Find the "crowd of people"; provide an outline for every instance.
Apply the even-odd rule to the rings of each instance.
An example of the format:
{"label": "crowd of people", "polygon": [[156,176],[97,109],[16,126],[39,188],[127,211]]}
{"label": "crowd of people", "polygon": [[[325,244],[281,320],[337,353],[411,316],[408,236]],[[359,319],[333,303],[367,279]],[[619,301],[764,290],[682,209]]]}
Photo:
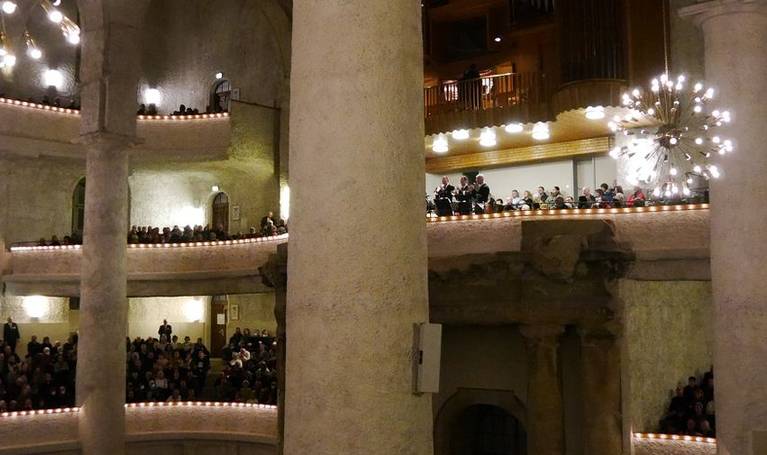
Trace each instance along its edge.
{"label": "crowd of people", "polygon": [[216,388],[220,400],[277,405],[278,392],[276,340],[265,330],[256,330],[252,332],[248,329],[241,330],[238,326],[221,354],[227,366],[216,380]]}
{"label": "crowd of people", "polygon": [[[40,99],[28,98],[23,100],[31,104],[38,104],[46,106],[51,106],[61,108],[71,109],[75,110],[79,110],[80,107],[76,98],[71,98],[63,101],[61,97],[54,97],[51,101],[51,97],[47,95],[43,95]],[[0,98],[6,98],[6,95],[4,93],[0,93]]]}
{"label": "crowd of people", "polygon": [[660,422],[661,433],[709,437],[716,437],[716,424],[714,398],[714,376],[713,369],[705,373],[700,381],[694,376],[689,376],[687,386],[678,385],[675,391],[675,395],[671,400],[667,413]]}
{"label": "crowd of people", "polygon": [[[190,107],[184,104],[180,104],[178,109],[173,111],[170,115],[177,116],[184,116],[201,114],[200,113],[199,109]],[[137,115],[159,115],[156,104],[152,103],[146,104],[141,103],[137,111]],[[208,106],[205,113],[209,113],[227,112],[219,105],[221,104],[218,100],[218,96],[216,96],[216,102],[213,108]]]}
{"label": "crowd of people", "polygon": [[171,325],[164,320],[158,331],[158,337],[126,339],[127,358],[126,391],[126,403],[154,401],[193,401],[202,398],[211,366],[210,361],[210,352],[200,337],[193,343],[188,335],[181,341],[178,336],[173,334]]}
{"label": "crowd of people", "polygon": [[[205,226],[199,225],[192,226],[187,225],[182,228],[178,226],[160,228],[151,226],[132,226],[127,235],[127,244],[134,244],[188,243],[210,241],[249,239],[286,234],[288,229],[285,219],[275,219],[274,214],[270,211],[262,218],[258,228],[254,226],[250,228],[248,233],[239,232],[231,234],[220,224],[212,229],[209,224]],[[51,246],[74,245],[82,244],[82,236],[77,232],[59,239],[55,234],[50,240],[42,238],[35,244],[38,246]]]}
{"label": "crowd of people", "polygon": [[63,343],[57,341],[52,343],[48,336],[40,341],[33,335],[27,345],[27,354],[22,359],[17,352],[17,346],[21,335],[17,324],[8,318],[3,331],[4,338],[0,343],[0,412],[25,411],[40,409],[66,407],[74,406],[75,372],[77,357],[77,335],[73,334]]}
{"label": "crowd of people", "polygon": [[[222,350],[223,369],[210,384],[208,378],[211,368],[211,353],[200,337],[194,342],[186,335],[182,340],[173,333],[173,328],[166,320],[159,328],[157,337],[126,339],[126,402],[217,400],[277,405],[277,367],[276,340],[265,330],[237,329]],[[17,324],[9,318],[4,327],[4,337],[0,344],[0,412],[25,411],[74,406],[78,335],[74,333],[63,343],[44,337],[40,342],[34,334],[27,345],[27,353],[23,358],[16,352],[21,335]]]}
{"label": "crowd of people", "polygon": [[584,187],[577,197],[563,193],[558,185],[548,190],[542,186],[537,187],[536,192],[512,190],[511,195],[505,199],[493,195],[487,182],[482,174],[478,174],[472,183],[467,175],[461,176],[458,186],[452,184],[448,176],[443,176],[440,185],[436,187],[431,198],[427,193],[426,200],[426,214],[442,216],[494,213],[518,210],[593,208],[609,208],[638,207],[653,204],[663,205],[696,201],[701,201],[705,196],[698,195],[682,198],[676,196],[648,197],[642,188],[637,186],[627,195],[620,185],[611,186],[604,182],[593,193],[590,187]]}

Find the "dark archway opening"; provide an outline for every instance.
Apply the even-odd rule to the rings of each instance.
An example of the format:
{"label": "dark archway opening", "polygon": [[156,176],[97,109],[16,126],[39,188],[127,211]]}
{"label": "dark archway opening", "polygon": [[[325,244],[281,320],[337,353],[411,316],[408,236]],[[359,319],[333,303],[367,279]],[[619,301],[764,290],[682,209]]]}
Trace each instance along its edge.
{"label": "dark archway opening", "polygon": [[229,200],[227,194],[223,192],[217,194],[213,200],[212,209],[212,218],[211,229],[217,230],[221,226],[224,232],[229,232]]}
{"label": "dark archway opening", "polygon": [[479,404],[467,407],[456,420],[453,430],[452,455],[526,455],[526,433],[521,423],[513,416],[502,408],[496,406]]}

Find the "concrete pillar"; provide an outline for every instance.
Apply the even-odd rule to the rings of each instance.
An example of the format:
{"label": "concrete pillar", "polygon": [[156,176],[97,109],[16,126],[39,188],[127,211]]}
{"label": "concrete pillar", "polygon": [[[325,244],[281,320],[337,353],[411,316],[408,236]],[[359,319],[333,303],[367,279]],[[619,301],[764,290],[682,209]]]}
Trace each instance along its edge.
{"label": "concrete pillar", "polygon": [[128,226],[128,149],[135,139],[137,94],[137,84],[140,67],[140,30],[148,0],[123,1],[113,0],[80,0],[78,4],[82,21],[81,110],[81,139],[87,154],[85,219],[81,281],[81,297],[76,394],[77,404],[82,407],[79,417],[79,434],[83,455],[125,454],[125,337],[127,333],[127,286],[126,237]]}
{"label": "concrete pillar", "polygon": [[767,323],[767,283],[764,270],[764,259],[767,255],[767,238],[764,234],[764,224],[767,219],[767,205],[756,203],[745,195],[767,194],[767,154],[764,149],[764,121],[767,117],[767,94],[763,77],[767,72],[767,1],[716,0],[694,5],[681,9],[681,15],[692,19],[702,28],[705,39],[705,60],[706,82],[717,88],[715,106],[732,110],[733,122],[724,133],[737,143],[736,151],[722,160],[723,177],[711,183],[711,271],[715,313],[715,341],[714,364],[715,368],[718,453],[730,455],[757,455],[752,446],[753,430],[764,429],[764,417],[767,413],[767,346],[763,341]]}
{"label": "concrete pillar", "polygon": [[527,343],[528,367],[528,384],[527,397],[528,423],[527,434],[528,446],[527,453],[541,455],[564,455],[564,420],[561,382],[559,372],[559,360],[558,355],[559,339],[564,330],[562,326],[536,325],[523,326],[520,330]]}
{"label": "concrete pillar", "polygon": [[287,327],[286,454],[432,454],[432,421],[431,396],[412,394],[413,324],[428,321],[426,244],[423,202],[424,168],[423,145],[423,82],[420,3],[409,0],[378,2],[338,0],[298,0],[294,1],[290,125],[290,177],[293,200],[288,266]]}
{"label": "concrete pillar", "polygon": [[611,455],[620,454],[622,450],[621,381],[620,356],[620,346],[614,335],[604,330],[581,329],[579,333],[581,341],[581,355],[583,418],[582,427],[584,446],[583,454],[594,455]]}
{"label": "concrete pillar", "polygon": [[111,141],[107,138],[100,138],[97,142],[88,145],[85,218],[82,270],[76,394],[78,405],[83,406],[79,417],[81,442],[84,455],[97,454],[123,454],[125,449],[125,426],[124,417],[126,360],[125,341],[128,314],[126,240],[128,196],[128,154],[123,141]]}

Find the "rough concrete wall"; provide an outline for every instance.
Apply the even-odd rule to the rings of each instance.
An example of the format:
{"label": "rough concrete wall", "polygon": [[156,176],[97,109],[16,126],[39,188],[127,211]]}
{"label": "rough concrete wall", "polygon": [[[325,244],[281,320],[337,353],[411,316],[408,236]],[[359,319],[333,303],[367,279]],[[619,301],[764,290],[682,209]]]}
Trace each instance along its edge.
{"label": "rough concrete wall", "polygon": [[[245,232],[252,226],[258,227],[261,218],[270,210],[277,212],[279,207],[279,176],[275,166],[275,148],[278,142],[275,133],[275,111],[237,103],[232,113],[232,133],[228,160],[217,161],[151,164],[137,167],[130,178],[131,198],[131,223],[138,225],[167,226],[192,224],[207,224],[211,222],[211,205],[216,194],[211,187],[216,186],[229,196],[230,212],[229,231],[233,233],[240,231]],[[233,219],[235,205],[240,207],[240,220]]]}
{"label": "rough concrete wall", "polygon": [[683,282],[658,282],[621,280],[618,284],[618,295],[623,305],[625,356],[623,379],[627,383],[629,409],[627,411],[632,423],[632,431],[657,431],[658,422],[665,412],[676,385],[692,374],[701,375],[712,366],[713,320],[710,282],[687,281]]}
{"label": "rough concrete wall", "polygon": [[[273,336],[276,332],[276,320],[274,314],[274,293],[264,293],[262,294],[252,294],[232,295],[228,296],[228,300],[230,307],[229,315],[230,319],[227,322],[227,340],[234,332],[237,327],[243,329],[248,328],[252,331],[266,329]],[[239,309],[239,320],[231,320],[231,305],[238,305]]]}
{"label": "rough concrete wall", "polygon": [[634,439],[634,455],[716,455],[716,444],[700,443],[694,443],[683,441],[659,440],[652,440]]}
{"label": "rough concrete wall", "polygon": [[460,388],[472,388],[513,391],[520,400],[525,402],[527,394],[527,360],[524,341],[518,330],[512,327],[486,327],[466,326],[462,327],[444,326],[442,334],[442,351],[440,371],[440,392],[433,397],[433,407],[435,415],[449,398]]}
{"label": "rough concrete wall", "polygon": [[681,18],[678,14],[679,9],[699,2],[695,0],[670,0],[670,35],[669,40],[671,48],[670,63],[673,74],[686,74],[691,82],[705,77],[704,58],[704,44],[702,31],[689,18]]}
{"label": "rough concrete wall", "polygon": [[158,88],[164,96],[159,111],[168,113],[183,104],[204,110],[208,104],[211,87],[215,82],[215,73],[222,72],[232,83],[232,87],[240,90],[241,100],[271,105],[280,98],[280,88],[287,73],[285,69],[289,61],[290,35],[289,23],[284,13],[281,18],[272,0],[249,1],[245,0],[229,0],[225,2],[204,0],[154,0],[149,7],[143,45],[143,80],[140,86]]}
{"label": "rough concrete wall", "polygon": [[209,318],[210,297],[204,296],[189,296],[187,297],[168,297],[134,298],[129,299],[128,334],[131,338],[140,337],[145,338],[151,336],[158,337],[158,329],[165,318],[173,328],[173,334],[178,335],[181,340],[188,335],[193,341],[200,337],[207,343],[209,342],[210,316]]}
{"label": "rough concrete wall", "polygon": [[5,158],[0,160],[0,226],[0,238],[4,238],[6,245],[22,241],[34,241],[42,237],[49,238],[53,235],[63,236],[71,233],[72,201],[73,190],[85,171],[85,163],[66,160],[48,159]]}

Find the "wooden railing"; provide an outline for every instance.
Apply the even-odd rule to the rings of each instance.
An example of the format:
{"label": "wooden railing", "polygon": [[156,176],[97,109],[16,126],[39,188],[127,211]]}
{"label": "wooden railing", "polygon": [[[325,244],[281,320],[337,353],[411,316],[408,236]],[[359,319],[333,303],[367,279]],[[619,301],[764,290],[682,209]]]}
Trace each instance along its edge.
{"label": "wooden railing", "polygon": [[549,96],[543,76],[539,73],[510,73],[465,80],[444,82],[424,89],[426,133],[431,134],[463,128],[472,128],[514,121],[527,122],[541,120],[546,116],[546,107]]}

